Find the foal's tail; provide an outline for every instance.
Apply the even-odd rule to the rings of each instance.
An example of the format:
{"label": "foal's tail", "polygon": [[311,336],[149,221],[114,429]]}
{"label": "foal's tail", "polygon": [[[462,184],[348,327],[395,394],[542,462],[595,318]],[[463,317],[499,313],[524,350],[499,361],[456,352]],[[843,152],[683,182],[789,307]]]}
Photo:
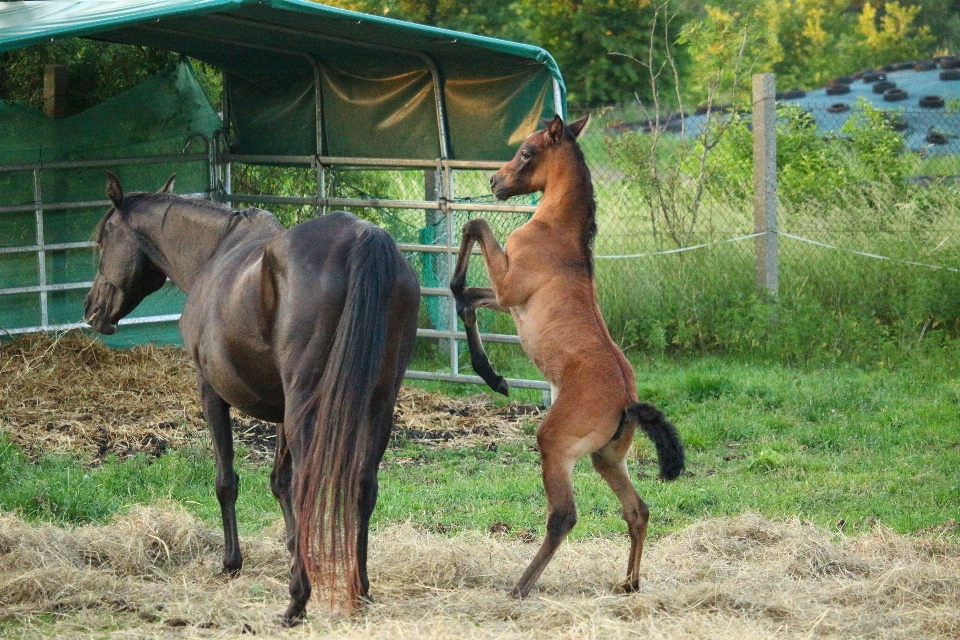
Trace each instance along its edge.
{"label": "foal's tail", "polygon": [[347,263],[347,288],[344,307],[334,337],[328,360],[318,388],[306,409],[304,457],[295,488],[297,501],[299,554],[312,581],[325,584],[331,592],[331,605],[337,599],[338,585],[345,580],[348,609],[355,605],[361,590],[357,544],[361,482],[366,465],[382,442],[382,426],[370,420],[371,399],[384,361],[387,339],[390,291],[397,275],[397,250],[391,238],[372,225],[362,231],[350,252]]}
{"label": "foal's tail", "polygon": [[663,480],[675,480],[684,469],[684,450],[676,427],[666,419],[663,413],[651,404],[647,403],[635,403],[626,408],[625,413],[637,423],[654,444],[657,454],[660,470],[659,477]]}

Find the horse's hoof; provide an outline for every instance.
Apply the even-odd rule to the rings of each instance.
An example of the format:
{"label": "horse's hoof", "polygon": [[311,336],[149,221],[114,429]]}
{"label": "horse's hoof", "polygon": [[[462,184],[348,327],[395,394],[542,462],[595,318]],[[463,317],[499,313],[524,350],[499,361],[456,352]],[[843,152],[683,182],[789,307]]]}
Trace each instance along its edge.
{"label": "horse's hoof", "polygon": [[509,388],[508,384],[504,378],[500,377],[495,387],[493,387],[494,391],[495,391],[509,398]]}
{"label": "horse's hoof", "polygon": [[639,591],[639,579],[637,579],[627,580],[617,586],[616,592],[620,594],[630,594]]}
{"label": "horse's hoof", "polygon": [[518,586],[512,589],[509,594],[511,598],[519,600],[523,600],[526,596],[523,594]]}
{"label": "horse's hoof", "polygon": [[241,573],[242,565],[235,566],[231,565],[224,565],[222,570],[222,574],[230,578],[235,578]]}
{"label": "horse's hoof", "polygon": [[295,615],[289,615],[286,613],[281,616],[280,624],[284,627],[292,628],[303,624],[306,614],[302,613]]}

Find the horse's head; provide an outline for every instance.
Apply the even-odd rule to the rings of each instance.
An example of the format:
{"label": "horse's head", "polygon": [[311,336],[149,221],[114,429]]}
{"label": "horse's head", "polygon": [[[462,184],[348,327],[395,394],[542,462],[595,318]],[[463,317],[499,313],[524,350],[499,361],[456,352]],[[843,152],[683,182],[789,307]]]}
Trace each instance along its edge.
{"label": "horse's head", "polygon": [[[84,320],[98,332],[109,335],[114,333],[118,321],[130,313],[147,295],[161,289],[167,276],[155,266],[144,251],[141,238],[130,225],[130,196],[125,200],[122,188],[116,176],[108,171],[107,194],[113,204],[98,225],[96,233],[96,241],[100,253],[98,271],[91,288],[85,299]],[[169,192],[172,188],[174,176],[171,177],[160,193]]]}
{"label": "horse's head", "polygon": [[551,172],[554,168],[579,156],[567,156],[571,148],[577,148],[576,139],[584,132],[589,121],[589,114],[567,126],[558,114],[546,127],[535,132],[527,137],[518,150],[513,159],[490,177],[491,191],[500,200],[545,189]]}

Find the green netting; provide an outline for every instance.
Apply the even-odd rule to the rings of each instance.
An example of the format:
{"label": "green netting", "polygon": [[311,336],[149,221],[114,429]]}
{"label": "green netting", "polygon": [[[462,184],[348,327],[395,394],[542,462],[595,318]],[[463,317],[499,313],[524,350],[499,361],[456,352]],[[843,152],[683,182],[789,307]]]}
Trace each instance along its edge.
{"label": "green netting", "polygon": [[[0,104],[0,333],[30,327],[67,325],[81,321],[86,287],[68,287],[94,279],[97,258],[90,246],[45,250],[41,256],[38,251],[10,252],[10,248],[87,242],[107,206],[70,206],[104,199],[105,171],[117,173],[126,191],[154,190],[162,186],[171,173],[177,173],[176,192],[181,193],[209,192],[209,161],[183,156],[208,153],[208,143],[223,124],[206,98],[188,62],[181,62],[118,96],[74,117],[56,120],[24,105]],[[184,298],[183,294],[170,285],[143,303],[131,316],[142,317],[180,313]],[[150,340],[177,341],[176,327],[171,324],[163,327],[125,327],[110,341],[117,344]],[[14,292],[10,289],[66,284],[67,290],[45,292],[46,304],[40,291]],[[160,162],[149,164],[132,163],[129,159],[164,158]],[[38,202],[44,206],[40,220],[33,205]]]}

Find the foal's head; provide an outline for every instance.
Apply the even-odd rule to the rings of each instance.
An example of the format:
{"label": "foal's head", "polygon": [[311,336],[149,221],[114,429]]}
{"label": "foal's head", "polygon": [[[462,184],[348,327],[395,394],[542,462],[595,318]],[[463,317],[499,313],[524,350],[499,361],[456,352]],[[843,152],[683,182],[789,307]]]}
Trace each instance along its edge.
{"label": "foal's head", "polygon": [[490,177],[491,191],[500,201],[510,197],[544,190],[549,182],[551,174],[573,163],[584,163],[583,157],[576,142],[577,138],[584,132],[589,121],[589,114],[567,126],[558,115],[543,129],[537,131],[527,137],[518,150],[513,159]]}
{"label": "foal's head", "polygon": [[[107,194],[113,204],[98,225],[96,232],[96,240],[100,254],[98,270],[91,288],[85,299],[84,320],[99,332],[108,335],[114,333],[117,322],[131,312],[147,295],[161,289],[167,276],[154,265],[143,250],[142,241],[129,223],[131,197],[124,198],[122,187],[114,174],[108,172]],[[164,194],[172,189],[173,180],[173,175],[159,192]]]}

